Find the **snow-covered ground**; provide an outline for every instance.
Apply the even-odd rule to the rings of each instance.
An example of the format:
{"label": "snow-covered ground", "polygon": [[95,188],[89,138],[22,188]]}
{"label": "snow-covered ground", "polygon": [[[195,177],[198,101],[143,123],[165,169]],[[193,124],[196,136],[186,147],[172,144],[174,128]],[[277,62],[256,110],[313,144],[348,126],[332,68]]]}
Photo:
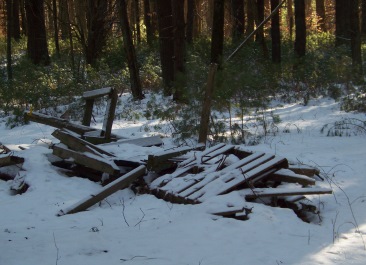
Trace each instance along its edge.
{"label": "snow-covered ground", "polygon": [[[254,204],[253,212],[248,221],[214,217],[207,211],[207,205],[181,205],[168,203],[151,195],[136,195],[129,189],[121,190],[87,211],[58,217],[56,213],[61,209],[71,205],[101,188],[99,184],[77,177],[66,177],[60,170],[49,163],[47,155],[51,153],[47,143],[59,141],[51,136],[54,128],[34,123],[10,130],[5,127],[5,121],[0,122],[0,141],[17,155],[25,158],[24,168],[30,188],[22,195],[11,195],[9,189],[11,182],[0,181],[0,265],[98,264],[210,265],[235,265],[250,264],[254,265],[299,264],[366,264],[366,136],[361,134],[350,137],[328,137],[320,131],[323,125],[346,118],[366,119],[365,114],[354,114],[341,112],[337,103],[329,99],[318,99],[305,106],[298,104],[283,105],[272,110],[281,120],[279,133],[275,136],[267,136],[260,145],[244,147],[250,150],[271,153],[285,157],[291,161],[317,166],[321,171],[325,181],[318,181],[317,185],[334,189],[334,195],[308,196],[321,209],[321,220],[317,223],[304,223],[290,209],[274,208],[260,204]],[[106,145],[105,148],[123,158],[145,158],[150,154],[172,146],[170,138],[164,138],[165,147],[144,148],[128,144]],[[114,123],[114,133],[130,138],[148,136],[153,133],[142,130],[145,120],[129,122],[121,120]],[[243,199],[234,191],[230,196],[233,201]],[[283,128],[289,128],[290,132],[283,132]]]}

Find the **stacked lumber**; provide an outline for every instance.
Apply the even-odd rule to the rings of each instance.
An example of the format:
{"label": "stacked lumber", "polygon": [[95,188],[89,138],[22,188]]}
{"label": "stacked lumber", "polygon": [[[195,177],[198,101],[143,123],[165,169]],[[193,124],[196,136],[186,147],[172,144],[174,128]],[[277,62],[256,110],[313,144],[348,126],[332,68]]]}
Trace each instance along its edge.
{"label": "stacked lumber", "polygon": [[[172,203],[199,204],[218,196],[224,195],[234,191],[240,191],[243,196],[243,202],[263,202],[275,206],[287,206],[295,210],[300,210],[298,206],[306,199],[305,195],[332,194],[332,189],[315,187],[316,182],[314,176],[318,171],[310,167],[289,165],[287,159],[270,154],[259,152],[250,152],[241,150],[237,147],[223,144],[219,144],[203,151],[192,151],[187,155],[174,158],[178,165],[173,172],[159,176],[150,185],[152,193],[159,197]],[[242,205],[233,208],[229,207],[225,210],[211,213],[224,216],[233,215],[239,219],[247,219],[250,209]],[[159,158],[164,157],[164,154],[159,154]],[[152,161],[157,158],[149,157]]]}

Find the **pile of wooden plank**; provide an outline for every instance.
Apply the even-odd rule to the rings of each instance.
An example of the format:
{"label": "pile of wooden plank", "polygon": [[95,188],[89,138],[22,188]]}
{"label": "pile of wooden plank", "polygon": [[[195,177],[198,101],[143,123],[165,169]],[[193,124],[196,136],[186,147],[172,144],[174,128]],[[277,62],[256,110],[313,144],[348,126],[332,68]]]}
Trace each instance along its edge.
{"label": "pile of wooden plank", "polygon": [[[249,215],[249,208],[245,207],[245,202],[262,202],[274,206],[289,207],[299,212],[305,209],[309,209],[305,195],[322,194],[332,194],[332,189],[316,187],[315,174],[319,173],[316,169],[307,167],[297,167],[289,165],[287,159],[270,154],[259,152],[242,151],[238,146],[220,144],[202,151],[195,151],[183,156],[167,159],[171,162],[177,160],[177,167],[168,174],[164,174],[154,180],[150,185],[152,193],[160,198],[174,203],[195,204],[203,203],[213,197],[227,194],[233,191],[240,191],[243,196],[243,205],[235,208],[230,207],[226,210],[222,209],[214,214],[225,216],[236,214],[238,218]],[[151,156],[149,160],[160,160],[165,155],[160,153],[157,157]]]}

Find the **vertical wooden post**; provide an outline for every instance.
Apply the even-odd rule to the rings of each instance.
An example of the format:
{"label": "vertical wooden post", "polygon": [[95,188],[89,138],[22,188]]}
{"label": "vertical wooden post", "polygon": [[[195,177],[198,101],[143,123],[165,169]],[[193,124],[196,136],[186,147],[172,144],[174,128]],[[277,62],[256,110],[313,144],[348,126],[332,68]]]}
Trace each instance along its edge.
{"label": "vertical wooden post", "polygon": [[207,83],[206,87],[205,96],[202,109],[200,125],[199,136],[198,142],[201,143],[206,144],[207,137],[209,126],[209,121],[211,110],[211,105],[213,93],[214,91],[215,77],[218,66],[218,64],[214,63],[213,62],[210,66]]}
{"label": "vertical wooden post", "polygon": [[90,98],[92,99],[86,99],[85,110],[83,118],[82,125],[86,126],[90,126],[92,116],[92,112],[94,103],[94,98]]}
{"label": "vertical wooden post", "polygon": [[111,137],[112,126],[113,124],[118,97],[117,91],[114,89],[113,88],[111,92],[109,95],[108,103],[106,111],[102,129],[104,132],[104,138],[106,139],[110,139]]}

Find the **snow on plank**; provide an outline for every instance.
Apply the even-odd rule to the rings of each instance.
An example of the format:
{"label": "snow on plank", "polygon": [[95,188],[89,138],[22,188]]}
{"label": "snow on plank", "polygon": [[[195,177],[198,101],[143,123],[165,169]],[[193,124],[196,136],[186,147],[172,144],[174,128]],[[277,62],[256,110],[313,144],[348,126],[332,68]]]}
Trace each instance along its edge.
{"label": "snow on plank", "polygon": [[63,144],[57,144],[53,146],[53,154],[63,159],[73,159],[74,162],[81,165],[94,169],[98,171],[107,173],[114,176],[118,176],[120,174],[120,170],[118,166],[113,161],[94,155],[90,153],[82,153],[71,150],[61,145]]}
{"label": "snow on plank", "polygon": [[143,176],[146,172],[146,167],[141,165],[135,169],[127,173],[121,177],[102,188],[98,193],[92,194],[67,208],[60,210],[57,215],[58,216],[75,213],[85,210],[104,199],[117,191],[128,187],[132,182],[138,178]]}
{"label": "snow on plank", "polygon": [[277,197],[286,196],[303,195],[307,195],[328,194],[332,194],[332,190],[328,188],[300,188],[296,189],[284,188],[256,188],[251,190],[254,193],[245,195],[245,198],[251,200],[249,199],[254,199],[264,197]]}
{"label": "snow on plank", "polygon": [[294,173],[292,170],[288,169],[280,169],[268,177],[270,179],[276,181],[282,181],[290,183],[298,183],[304,186],[315,185],[315,180],[307,176]]}
{"label": "snow on plank", "polygon": [[134,139],[119,140],[117,143],[120,144],[131,144],[143,147],[146,147],[159,146],[163,145],[163,141],[162,141],[160,136],[153,136],[149,137],[146,137]]}
{"label": "snow on plank", "polygon": [[[226,193],[234,189],[238,186],[245,183],[249,183],[258,181],[268,175],[272,173],[282,167],[287,167],[287,161],[285,158],[277,157],[273,157],[268,161],[264,163],[257,163],[262,160],[268,155],[266,155],[256,160],[241,168],[228,173],[203,186],[202,188],[188,196],[189,199],[202,201],[210,197]],[[194,185],[190,188],[194,189]]]}
{"label": "snow on plank", "polygon": [[92,99],[97,98],[108,95],[112,92],[112,88],[111,87],[107,87],[105,88],[97,89],[95,90],[87,91],[83,93],[83,98],[86,99]]}

